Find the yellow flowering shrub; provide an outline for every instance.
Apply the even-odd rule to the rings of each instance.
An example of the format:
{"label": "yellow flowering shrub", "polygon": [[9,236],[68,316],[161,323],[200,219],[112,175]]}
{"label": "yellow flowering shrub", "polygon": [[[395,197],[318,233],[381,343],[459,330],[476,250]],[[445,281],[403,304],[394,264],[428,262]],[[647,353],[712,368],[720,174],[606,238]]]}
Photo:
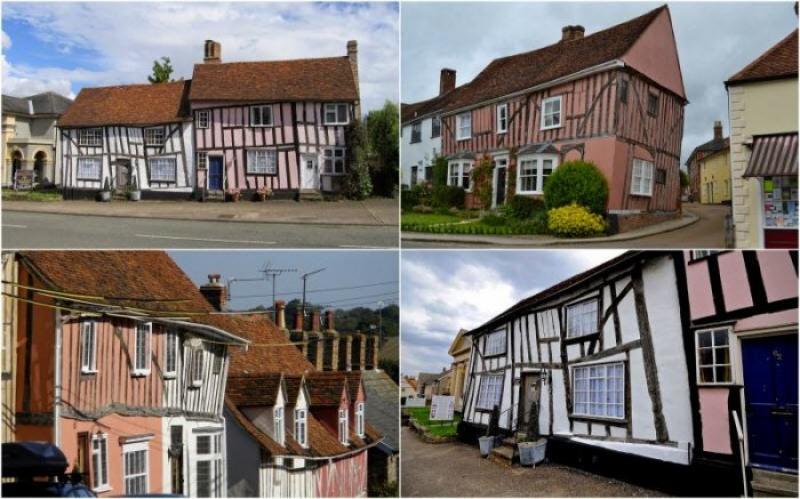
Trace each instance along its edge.
{"label": "yellow flowering shrub", "polygon": [[552,234],[562,237],[581,237],[598,236],[603,234],[606,228],[605,221],[601,215],[594,214],[584,207],[574,203],[549,210],[548,215],[548,229]]}

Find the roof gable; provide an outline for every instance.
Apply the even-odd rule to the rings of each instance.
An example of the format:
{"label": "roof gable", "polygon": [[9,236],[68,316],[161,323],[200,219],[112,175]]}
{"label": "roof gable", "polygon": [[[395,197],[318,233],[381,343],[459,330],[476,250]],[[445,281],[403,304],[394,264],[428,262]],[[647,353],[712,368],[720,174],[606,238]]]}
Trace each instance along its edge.
{"label": "roof gable", "polygon": [[181,122],[188,116],[186,97],[191,86],[191,80],[153,84],[141,84],[91,88],[85,88],[80,91],[74,102],[58,120],[58,126],[64,127],[108,126],[115,125],[142,126]]}
{"label": "roof gable", "polygon": [[[237,407],[260,406],[275,406],[281,399],[281,393],[286,394],[286,388],[282,374],[267,374],[255,376],[240,376],[228,377],[225,391],[227,396]],[[282,400],[286,400],[285,394]]]}
{"label": "roof gable", "polygon": [[726,85],[783,78],[792,77],[796,78],[798,74],[798,30],[795,30],[726,81]]}
{"label": "roof gable", "polygon": [[190,101],[298,101],[302,100],[319,101],[354,101],[358,99],[357,85],[348,57],[332,57],[273,61],[195,64],[193,74],[193,82],[189,97]]}

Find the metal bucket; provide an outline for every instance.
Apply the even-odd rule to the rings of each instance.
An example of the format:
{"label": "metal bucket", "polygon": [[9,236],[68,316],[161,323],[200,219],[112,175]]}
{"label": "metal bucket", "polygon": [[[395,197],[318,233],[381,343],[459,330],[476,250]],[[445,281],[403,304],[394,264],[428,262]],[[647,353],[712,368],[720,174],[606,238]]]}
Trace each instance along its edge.
{"label": "metal bucket", "polygon": [[479,437],[479,441],[480,453],[482,457],[487,457],[491,451],[494,446],[495,442],[495,436],[482,436],[484,437]]}
{"label": "metal bucket", "polygon": [[524,466],[534,466],[543,461],[545,457],[547,439],[540,439],[534,442],[521,442],[517,444],[519,454],[520,464]]}

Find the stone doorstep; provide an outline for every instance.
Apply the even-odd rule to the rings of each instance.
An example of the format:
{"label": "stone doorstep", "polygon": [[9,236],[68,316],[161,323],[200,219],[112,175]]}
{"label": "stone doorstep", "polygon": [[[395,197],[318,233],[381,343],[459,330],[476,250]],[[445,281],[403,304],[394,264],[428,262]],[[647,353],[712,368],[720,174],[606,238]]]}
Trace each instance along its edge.
{"label": "stone doorstep", "polygon": [[518,455],[515,446],[509,445],[504,442],[502,445],[494,447],[490,453],[489,458],[491,461],[503,466],[510,467],[519,466]]}
{"label": "stone doorstep", "polygon": [[798,497],[798,476],[794,474],[774,472],[765,470],[753,469],[753,478],[751,485],[756,496],[765,497],[771,496],[786,497]]}

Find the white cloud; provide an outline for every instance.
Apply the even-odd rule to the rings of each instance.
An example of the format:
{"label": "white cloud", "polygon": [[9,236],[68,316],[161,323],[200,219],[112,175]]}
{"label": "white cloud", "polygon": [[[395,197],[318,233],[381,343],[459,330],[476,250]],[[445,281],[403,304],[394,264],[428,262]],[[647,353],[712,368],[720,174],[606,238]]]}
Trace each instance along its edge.
{"label": "white cloud", "polygon": [[58,72],[38,70],[30,68],[24,69],[17,68],[9,63],[3,54],[2,59],[2,90],[4,94],[20,97],[24,97],[47,91],[52,91],[69,97],[74,99],[74,95],[71,88],[71,80],[68,76],[63,74],[59,75]]}
{"label": "white cloud", "polygon": [[2,49],[5,50],[11,48],[12,44],[10,37],[4,32],[6,31],[2,31]]}
{"label": "white cloud", "polygon": [[57,68],[16,68],[20,84],[48,83],[48,79],[36,74],[43,71],[59,74],[77,86],[95,86],[146,81],[154,60],[166,55],[171,58],[176,77],[190,78],[194,64],[202,61],[204,39],[221,41],[223,61],[286,59],[290,58],[344,56],[348,39],[359,41],[359,68],[363,108],[367,110],[380,107],[386,99],[398,100],[398,45],[399,21],[396,5],[387,3],[348,4],[284,3],[104,3],[43,3],[33,2],[4,5],[3,18],[29,24],[38,40],[52,46],[54,51],[66,54],[67,61],[76,61],[70,71]]}

